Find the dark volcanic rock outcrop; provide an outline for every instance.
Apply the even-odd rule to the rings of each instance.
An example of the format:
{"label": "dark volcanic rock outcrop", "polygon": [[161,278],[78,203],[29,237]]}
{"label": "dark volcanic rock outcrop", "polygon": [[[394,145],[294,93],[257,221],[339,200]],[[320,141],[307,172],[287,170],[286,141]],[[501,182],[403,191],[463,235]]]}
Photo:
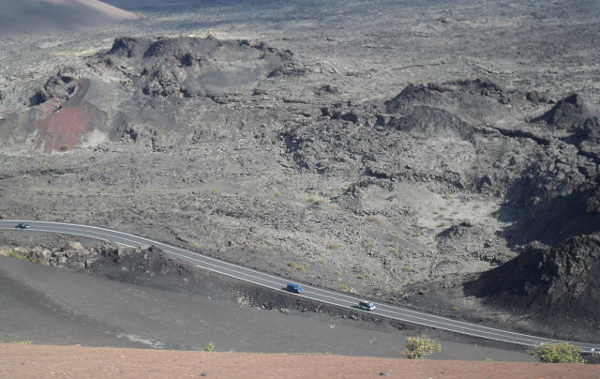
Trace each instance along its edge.
{"label": "dark volcanic rock outcrop", "polygon": [[418,85],[410,84],[405,88],[396,96],[385,103],[386,112],[391,113],[395,113],[403,110],[407,106],[417,103],[429,105],[437,104],[438,106],[442,99],[443,93],[451,90],[449,88],[434,84],[430,84],[424,85]]}
{"label": "dark volcanic rock outcrop", "polygon": [[572,236],[600,231],[600,215],[598,208],[600,197],[598,190],[597,178],[587,178],[576,169],[568,166],[558,167],[549,167],[544,163],[531,166],[530,171],[514,184],[509,194],[507,205],[515,209],[520,208],[522,213],[517,223],[512,229],[515,236],[512,242],[519,243],[524,243],[535,240],[539,240],[545,243],[554,244]]}
{"label": "dark volcanic rock outcrop", "polygon": [[[392,188],[399,182],[428,182],[442,193],[468,192],[485,194],[502,199],[496,217],[508,226],[492,235],[485,224],[459,223],[436,236],[440,258],[430,269],[432,274],[459,272],[474,258],[494,265],[503,264],[525,245],[537,241],[547,244],[548,248],[529,247],[520,257],[482,276],[475,293],[491,302],[513,296],[501,304],[527,312],[541,312],[546,306],[564,314],[584,315],[592,320],[599,315],[600,303],[598,281],[593,278],[598,266],[598,239],[592,235],[600,230],[600,192],[597,151],[599,130],[598,122],[579,96],[568,96],[545,114],[544,121],[556,128],[571,128],[573,135],[558,137],[531,127],[525,114],[546,104],[538,102],[534,106],[524,91],[508,90],[487,80],[464,80],[439,84],[409,85],[393,98],[385,102],[360,106],[339,104],[321,110],[319,123],[289,126],[281,136],[290,157],[299,169],[332,175],[353,174],[388,183]],[[356,213],[365,212],[365,201],[357,187],[352,187],[335,198],[339,205]],[[514,249],[511,253],[502,248],[503,243]],[[352,114],[356,117],[339,117]]]}
{"label": "dark volcanic rock outcrop", "polygon": [[532,121],[535,122],[544,122],[555,128],[562,129],[568,129],[589,117],[589,110],[581,96],[577,94],[571,94],[560,101],[547,112]]}
{"label": "dark volcanic rock outcrop", "polygon": [[30,98],[30,106],[36,106],[44,103],[50,99],[55,99],[60,102],[65,102],[77,91],[77,80],[80,76],[74,69],[67,67],[62,69],[55,75],[49,78],[42,88],[36,91]]}
{"label": "dark volcanic rock outcrop", "polygon": [[410,132],[427,137],[433,138],[454,137],[468,139],[472,133],[472,131],[469,125],[456,116],[442,109],[425,106],[415,106],[405,115],[399,118],[393,117],[387,125],[401,131]]}
{"label": "dark volcanic rock outcrop", "polygon": [[137,90],[148,96],[176,97],[218,96],[238,91],[255,84],[260,80],[266,78],[275,71],[282,70],[285,65],[291,62],[292,52],[272,49],[263,44],[252,45],[246,40],[229,40],[223,41],[209,36],[205,39],[188,37],[151,39],[141,38],[120,38],[115,41],[111,49],[95,58],[110,68],[120,71],[126,70],[127,75],[132,79]]}
{"label": "dark volcanic rock outcrop", "polygon": [[262,43],[252,44],[244,40],[219,40],[210,36],[206,38],[181,37],[177,38],[117,38],[111,49],[84,59],[88,67],[78,70],[64,67],[28,95],[29,108],[23,112],[11,114],[0,120],[0,144],[7,147],[26,145],[30,148],[47,152],[72,149],[82,145],[95,146],[108,140],[138,143],[139,148],[154,151],[166,151],[169,147],[195,141],[202,132],[197,129],[200,123],[207,129],[218,130],[229,116],[222,105],[250,95],[253,88],[262,80],[279,80],[267,78],[275,72],[279,75],[298,75],[298,70],[293,61],[291,52],[273,49]]}
{"label": "dark volcanic rock outcrop", "polygon": [[551,248],[538,244],[529,245],[519,257],[491,271],[481,274],[478,280],[466,285],[468,293],[486,297],[491,301],[511,308],[518,307],[525,308],[542,317],[550,319],[563,319],[570,318],[590,320],[600,320],[600,235],[595,234],[571,238]]}
{"label": "dark volcanic rock outcrop", "polygon": [[238,102],[243,98],[251,96],[253,90],[261,81],[278,79],[267,79],[274,72],[286,72],[294,67],[291,51],[282,51],[271,48],[262,43],[252,44],[245,40],[219,40],[210,36],[206,38],[194,38],[190,37],[150,39],[146,38],[117,38],[110,50],[89,58],[89,64],[105,75],[120,77],[127,93],[123,101],[113,108],[112,126],[109,135],[110,139],[134,142],[140,147],[154,151],[165,151],[176,146],[198,142],[199,135],[203,135],[205,139],[215,135],[215,131],[231,126],[222,124],[229,118],[237,119],[241,117],[223,106],[231,101]]}
{"label": "dark volcanic rock outcrop", "polygon": [[[486,125],[494,120],[517,119],[513,114],[527,102],[524,93],[505,89],[490,81],[477,79],[422,85],[408,85],[398,95],[387,101],[358,105],[338,103],[330,107],[321,107],[321,118],[318,124],[287,125],[280,135],[297,167],[322,172],[363,172],[370,176],[381,178],[409,180],[440,180],[451,187],[462,189],[469,188],[481,192],[484,182],[494,183],[488,189],[497,193],[505,192],[511,184],[531,164],[523,158],[527,149],[529,153],[542,152],[544,147],[531,146],[532,139],[504,135]],[[508,171],[501,161],[509,161],[512,167]]]}
{"label": "dark volcanic rock outcrop", "polygon": [[396,96],[385,103],[385,112],[390,113],[403,113],[418,105],[435,106],[453,112],[457,112],[462,116],[471,117],[474,121],[479,122],[496,117],[504,118],[511,113],[507,105],[522,106],[526,101],[526,95],[520,91],[506,89],[491,81],[482,79],[472,79],[437,83],[433,83],[417,85],[411,84],[405,88]]}

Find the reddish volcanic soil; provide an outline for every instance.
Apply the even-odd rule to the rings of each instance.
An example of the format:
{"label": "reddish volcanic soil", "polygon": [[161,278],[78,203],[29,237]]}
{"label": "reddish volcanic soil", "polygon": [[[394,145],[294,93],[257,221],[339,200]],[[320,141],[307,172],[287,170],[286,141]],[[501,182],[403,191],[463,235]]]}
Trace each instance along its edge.
{"label": "reddish volcanic soil", "polygon": [[600,369],[598,365],[550,364],[514,362],[476,362],[417,360],[319,355],[253,354],[125,349],[72,347],[66,346],[39,346],[17,343],[0,345],[2,356],[0,360],[0,378],[36,379],[41,378],[107,378],[135,379],[142,378],[196,378],[201,377],[234,379],[305,378],[315,379],[348,378],[366,378],[384,376],[393,378],[428,379],[552,379],[600,379]]}
{"label": "reddish volcanic soil", "polygon": [[38,139],[36,148],[40,148],[43,146],[45,152],[65,150],[78,145],[81,141],[81,135],[89,130],[89,115],[85,106],[80,106],[76,107],[66,107],[53,114],[38,123]]}
{"label": "reddish volcanic soil", "polygon": [[55,104],[58,99],[53,99],[41,105],[42,114],[46,114],[48,116],[36,122],[36,130],[38,131],[35,148],[39,149],[43,148],[45,152],[58,151],[63,151],[79,145],[83,134],[93,130],[93,116],[95,113],[91,106],[83,100],[89,89],[90,84],[89,80],[83,79],[78,82],[75,94],[67,101],[63,104],[61,108],[55,111],[59,107]]}

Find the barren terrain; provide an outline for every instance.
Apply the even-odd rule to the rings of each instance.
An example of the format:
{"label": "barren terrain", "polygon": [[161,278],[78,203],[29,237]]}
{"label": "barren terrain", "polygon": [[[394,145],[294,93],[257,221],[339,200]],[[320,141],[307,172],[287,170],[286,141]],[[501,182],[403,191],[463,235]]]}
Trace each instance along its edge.
{"label": "barren terrain", "polygon": [[[385,376],[390,378],[493,379],[513,378],[518,379],[542,378],[553,379],[599,379],[596,367],[571,364],[552,365],[536,363],[462,362],[454,361],[428,361],[338,356],[334,355],[296,355],[278,354],[274,355],[141,350],[73,347],[35,346],[24,344],[1,344],[4,360],[0,365],[0,373],[3,377],[34,378],[46,377],[59,378],[141,378],[187,377],[234,378],[364,378]],[[35,357],[35,365],[31,361],[31,356]]]}
{"label": "barren terrain", "polygon": [[[310,304],[300,303],[293,297],[261,291],[201,270],[193,270],[164,258],[139,259],[133,253],[121,250],[115,257],[114,250],[106,249],[106,257],[82,256],[85,251],[75,242],[54,251],[56,261],[66,261],[70,255],[71,267],[88,266],[87,273],[73,272],[0,256],[0,300],[4,305],[0,311],[0,342],[28,341],[37,344],[132,347],[154,349],[202,350],[211,342],[217,351],[280,353],[314,353],[362,356],[400,357],[407,337],[424,333],[441,340],[443,351],[433,355],[431,359],[463,360],[532,361],[524,350],[501,344],[489,344],[478,339],[460,338],[431,330],[421,330],[408,326],[401,327],[385,321],[367,322],[348,312],[313,312]],[[85,258],[78,263],[76,257]]]}
{"label": "barren terrain", "polygon": [[[593,1],[574,2],[441,0],[425,2],[402,1],[254,2],[244,7],[232,2],[173,9],[147,7],[144,19],[107,30],[87,30],[75,37],[61,34],[0,40],[0,217],[66,221],[105,226],[150,237],[297,280],[501,326],[565,337],[599,341],[597,275],[600,255],[594,234],[600,227],[598,181],[598,32],[599,5]],[[547,271],[530,273],[524,278],[510,275],[545,266]],[[19,246],[19,239],[5,234],[4,245]],[[113,3],[127,8],[126,0]]]}

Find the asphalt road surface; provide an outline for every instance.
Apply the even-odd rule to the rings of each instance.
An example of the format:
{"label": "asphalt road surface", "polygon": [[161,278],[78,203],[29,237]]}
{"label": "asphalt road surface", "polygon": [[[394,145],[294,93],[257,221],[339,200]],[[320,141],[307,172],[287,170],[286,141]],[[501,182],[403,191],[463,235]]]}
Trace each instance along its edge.
{"label": "asphalt road surface", "polygon": [[[269,288],[273,290],[285,292],[288,281],[284,278],[264,273],[220,260],[197,253],[139,236],[100,227],[63,223],[27,220],[0,220],[0,230],[8,230],[34,232],[41,232],[65,234],[108,241],[129,247],[147,247],[151,245],[156,246],[172,257],[191,262],[198,267],[259,286]],[[508,331],[456,320],[416,311],[399,306],[380,303],[376,303],[376,309],[370,313],[381,317],[485,339],[524,346],[538,346],[542,344],[557,343],[562,341]],[[305,291],[297,296],[359,312],[369,312],[357,309],[356,305],[363,299],[347,294],[302,284]],[[600,351],[600,344],[576,342],[568,341],[585,352]],[[25,223],[30,226],[26,229],[15,228],[20,223]]]}

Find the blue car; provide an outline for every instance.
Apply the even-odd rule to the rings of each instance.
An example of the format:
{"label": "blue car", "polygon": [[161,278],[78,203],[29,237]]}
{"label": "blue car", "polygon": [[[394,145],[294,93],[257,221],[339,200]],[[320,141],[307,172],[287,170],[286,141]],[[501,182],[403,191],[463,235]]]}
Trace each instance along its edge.
{"label": "blue car", "polygon": [[304,288],[299,284],[295,283],[288,283],[286,289],[288,291],[296,293],[302,293],[304,292]]}

